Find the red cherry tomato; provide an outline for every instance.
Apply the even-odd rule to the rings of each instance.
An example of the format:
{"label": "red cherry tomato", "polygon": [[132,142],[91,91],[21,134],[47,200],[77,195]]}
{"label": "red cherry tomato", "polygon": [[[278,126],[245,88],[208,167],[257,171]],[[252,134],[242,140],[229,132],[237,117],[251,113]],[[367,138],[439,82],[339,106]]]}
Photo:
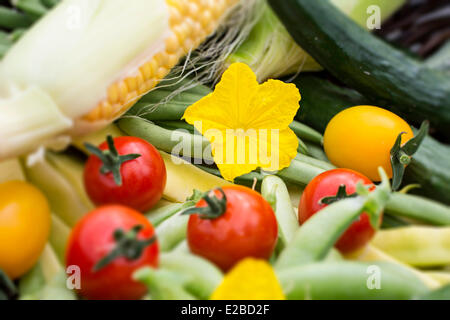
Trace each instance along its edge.
{"label": "red cherry tomato", "polygon": [[[336,196],[338,190],[341,185],[345,185],[348,196],[356,191],[356,184],[360,181],[365,185],[374,186],[372,182],[365,176],[355,171],[348,169],[333,169],[325,172],[319,175],[312,180],[305,189],[301,198],[298,210],[298,218],[301,225],[314,214],[324,208],[327,205],[320,202],[323,198]],[[375,230],[371,224],[367,213],[363,213],[358,220],[352,223],[351,225],[339,239],[335,245],[341,252],[345,253],[353,251],[362,247],[374,236]]]}
{"label": "red cherry tomato", "polygon": [[[187,239],[191,251],[211,261],[224,270],[228,270],[236,263],[242,259],[248,257],[267,259],[271,256],[276,244],[278,231],[276,217],[269,203],[258,193],[248,188],[240,186],[227,186],[222,189],[226,197],[226,204],[223,212],[217,218],[207,219],[196,213],[190,216],[187,232]],[[207,202],[203,199],[197,203],[196,208],[202,208],[207,207]],[[215,198],[223,200],[223,196],[218,190],[214,190]]]}
{"label": "red cherry tomato", "polygon": [[107,205],[99,208],[91,212],[81,219],[72,231],[69,240],[66,255],[66,266],[78,266],[80,270],[81,289],[77,292],[83,297],[89,299],[104,299],[131,300],[143,298],[147,290],[144,285],[133,280],[132,275],[136,270],[144,266],[157,267],[159,247],[156,241],[143,247],[139,254],[132,260],[123,254],[113,259],[100,270],[95,270],[99,262],[110,254],[113,250],[118,248],[118,242],[114,237],[114,233],[121,229],[125,234],[137,226],[141,227],[134,238],[134,244],[143,242],[153,238],[155,233],[151,224],[143,215],[133,209],[118,205]]}
{"label": "red cherry tomato", "polygon": [[[100,145],[97,151],[95,147],[91,146],[88,149],[95,154],[90,156],[86,164],[84,172],[84,179],[85,187],[90,198],[96,205],[113,204],[122,204],[133,208],[144,213],[152,207],[161,199],[166,183],[166,170],[164,162],[157,149],[143,139],[132,137],[118,137],[113,140],[113,147],[109,146],[107,142]],[[118,155],[122,156],[129,155],[135,155],[135,159],[123,161],[116,161],[115,165],[107,165],[111,159],[111,153],[115,152],[110,148],[117,149]],[[121,181],[120,185],[112,172],[116,169]],[[105,156],[110,158],[105,160]]]}

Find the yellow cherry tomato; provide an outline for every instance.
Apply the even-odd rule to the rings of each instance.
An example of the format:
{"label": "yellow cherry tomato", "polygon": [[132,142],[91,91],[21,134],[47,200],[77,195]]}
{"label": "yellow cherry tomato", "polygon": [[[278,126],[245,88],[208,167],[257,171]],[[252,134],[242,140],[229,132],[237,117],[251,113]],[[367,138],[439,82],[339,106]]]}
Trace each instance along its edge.
{"label": "yellow cherry tomato", "polygon": [[15,279],[26,273],[37,262],[49,236],[51,220],[49,205],[44,195],[35,187],[25,182],[19,181],[11,181],[0,184],[0,267],[10,278]]}
{"label": "yellow cherry tomato", "polygon": [[406,132],[402,136],[402,145],[415,136],[410,127],[403,119],[391,112],[381,108],[372,106],[357,106],[345,110],[336,115],[330,122],[327,127],[324,136],[324,149],[330,161],[338,167],[352,169],[365,175],[373,181],[380,181],[378,170],[379,166],[383,167],[389,177],[392,177],[392,170],[390,162],[390,151],[395,143],[397,136],[402,132]]}

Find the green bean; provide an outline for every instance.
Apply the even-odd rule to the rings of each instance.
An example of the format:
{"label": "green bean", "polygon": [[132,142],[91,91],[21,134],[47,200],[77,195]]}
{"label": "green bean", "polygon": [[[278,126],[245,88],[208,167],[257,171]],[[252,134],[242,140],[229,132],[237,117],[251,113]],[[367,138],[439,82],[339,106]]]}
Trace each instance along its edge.
{"label": "green bean", "polygon": [[27,29],[16,29],[10,34],[10,38],[13,43],[17,42],[27,31]]}
{"label": "green bean", "polygon": [[149,267],[145,267],[138,270],[134,273],[133,278],[138,281],[143,283],[148,287],[150,296],[152,300],[195,300],[196,298],[192,294],[188,293],[184,287],[188,279],[180,274],[170,271],[162,269],[154,269]]}
{"label": "green bean", "polygon": [[274,176],[268,176],[263,179],[261,190],[262,196],[271,203],[277,218],[278,226],[278,236],[281,243],[281,248],[285,247],[289,243],[291,242],[299,226],[298,221],[291,203],[290,197],[286,186],[281,178]]}
{"label": "green bean", "polygon": [[316,166],[301,161],[297,161],[293,160],[289,167],[279,171],[277,175],[289,182],[296,183],[303,185],[307,185],[313,178],[320,174],[324,172],[325,170]]}
{"label": "green bean", "polygon": [[173,102],[165,104],[157,105],[158,100],[152,103],[148,102],[144,102],[141,100],[133,106],[128,112],[127,115],[135,116],[139,116],[144,118],[150,121],[176,121],[181,119],[183,115],[186,108],[184,103],[177,103]]}
{"label": "green bean", "polygon": [[304,142],[299,138],[298,139],[298,146],[297,151],[298,153],[308,155],[309,153],[308,148]]}
{"label": "green bean", "polygon": [[313,216],[301,226],[296,233],[293,240],[289,244],[280,254],[275,266],[277,269],[281,269],[322,260],[328,254],[329,250],[335,243],[339,237],[362,212],[365,202],[363,198],[355,198],[340,201],[328,206]]}
{"label": "green bean", "polygon": [[304,124],[294,120],[289,126],[299,138],[316,144],[321,145],[323,144],[323,136],[317,131]]}
{"label": "green bean", "polygon": [[[139,102],[127,113],[130,115],[138,115],[152,121],[161,120],[180,120],[188,106],[193,104],[211,92],[211,89],[205,86],[197,84],[190,88],[192,85],[192,80],[188,79],[180,81],[165,81],[158,86],[157,88],[141,98]],[[174,95],[175,90],[187,85],[188,89]]]}
{"label": "green bean", "polygon": [[386,212],[392,215],[405,217],[415,219],[435,225],[450,225],[450,207],[444,205],[434,201],[419,196],[399,193],[394,193],[391,198],[386,207]]}
{"label": "green bean", "polygon": [[201,299],[208,299],[223,279],[223,275],[219,268],[203,258],[191,254],[169,253],[160,255],[160,267],[164,269],[179,273],[180,274],[186,276],[187,282],[185,283],[185,287],[188,292]]}
{"label": "green bean", "polygon": [[156,228],[156,232],[159,245],[162,252],[170,251],[186,238],[186,232],[189,216],[176,214],[165,220]]}
{"label": "green bean", "polygon": [[352,262],[333,262],[309,264],[304,266],[286,269],[278,272],[277,275],[286,296],[288,300],[309,299],[315,299],[320,300],[324,299],[347,300],[360,299],[364,300],[373,299],[399,300],[404,299],[411,299],[417,296],[427,293],[428,289],[423,282],[408,270],[400,266],[383,262],[372,263]]}
{"label": "green bean", "polygon": [[313,216],[302,225],[295,234],[294,238],[281,253],[275,265],[276,269],[281,269],[322,260],[326,257],[330,250],[341,235],[362,212],[365,211],[372,215],[373,221],[378,221],[379,216],[390,196],[390,186],[385,177],[383,184],[378,187],[367,195],[347,199],[336,202],[326,207]]}
{"label": "green bean", "polygon": [[39,18],[44,15],[48,12],[48,9],[42,4],[40,0],[15,0],[14,5],[19,9],[26,13],[30,16],[35,18]]}
{"label": "green bean", "polygon": [[419,297],[420,300],[450,300],[450,285],[447,285],[440,288],[434,290],[424,295]]}
{"label": "green bean", "polygon": [[309,155],[312,157],[322,161],[329,162],[329,161],[322,147],[315,144],[309,143],[310,142],[305,142],[306,145],[308,149]]}
{"label": "green bean", "polygon": [[383,216],[382,221],[381,229],[385,229],[396,228],[405,226],[409,225],[409,223],[398,217],[388,214],[385,213]]}
{"label": "green bean", "polygon": [[177,245],[174,249],[170,251],[171,253],[186,254],[190,254],[191,252],[188,244],[186,239],[185,239]]}
{"label": "green bean", "polygon": [[36,296],[39,291],[45,286],[45,280],[42,269],[41,265],[42,264],[38,262],[33,268],[22,277],[20,278],[18,287],[19,293],[19,298],[23,299],[28,296],[29,297]]}
{"label": "green bean", "polygon": [[323,262],[328,262],[332,261],[334,262],[339,261],[343,261],[344,259],[344,258],[340,252],[336,249],[335,248],[331,248],[328,254],[323,260]]}
{"label": "green bean", "polygon": [[1,6],[0,7],[0,27],[7,29],[25,28],[29,27],[32,23],[33,21],[30,17],[13,9],[8,8]]}
{"label": "green bean", "polygon": [[296,159],[304,163],[310,164],[316,167],[320,168],[324,170],[331,170],[336,168],[335,166],[328,162],[327,162],[302,154],[298,153],[300,154],[297,154]]}
{"label": "green bean", "polygon": [[117,121],[117,124],[122,131],[129,135],[139,137],[149,142],[158,149],[168,153],[176,152],[183,156],[195,158],[198,152],[200,158],[212,162],[214,161],[210,151],[210,144],[207,139],[200,135],[194,135],[180,130],[176,131],[167,130],[152,123],[144,119],[136,117],[126,117]]}
{"label": "green bean", "polygon": [[16,286],[11,279],[7,276],[5,272],[3,272],[0,268],[0,301],[5,300],[9,300],[15,298],[17,294],[17,290]]}
{"label": "green bean", "polygon": [[10,49],[13,44],[10,34],[7,33],[0,30],[0,57],[4,56],[9,49]]}
{"label": "green bean", "polygon": [[195,204],[193,201],[189,201],[185,203],[176,203],[170,204],[160,208],[152,210],[146,213],[145,215],[147,218],[152,224],[155,227],[159,226],[162,222],[179,212],[181,210],[189,206],[193,206]]}
{"label": "green bean", "polygon": [[184,121],[155,121],[155,124],[161,127],[165,128],[169,130],[183,129],[188,131],[189,133],[193,134],[195,133],[195,129],[194,126],[189,124]]}
{"label": "green bean", "polygon": [[[259,189],[262,182],[265,176],[265,175],[257,171],[254,171],[247,174],[235,178],[234,182],[241,185],[252,187],[255,182],[255,178],[257,183],[256,184],[255,189]],[[214,175],[218,177],[222,177],[220,171],[216,168],[203,165],[196,165],[196,166],[204,171]]]}
{"label": "green bean", "polygon": [[44,288],[39,293],[39,300],[76,300],[76,295],[73,290],[68,289],[67,284],[67,277],[65,271],[63,270],[52,278],[50,282],[44,286]]}
{"label": "green bean", "polygon": [[5,54],[6,56],[7,51],[11,48],[12,45],[3,43],[0,43],[0,60]]}
{"label": "green bean", "polygon": [[58,4],[59,4],[60,0],[41,0],[41,1],[46,7],[50,9],[51,8],[52,8]]}
{"label": "green bean", "polygon": [[[415,195],[403,194],[395,191],[385,207],[385,213],[395,216],[410,218],[435,225],[450,225],[450,208],[435,201]],[[296,159],[302,161],[293,161],[289,167],[280,171],[277,175],[290,182],[295,184],[306,185],[316,176],[326,171],[324,162],[320,163],[314,163],[300,154]]]}

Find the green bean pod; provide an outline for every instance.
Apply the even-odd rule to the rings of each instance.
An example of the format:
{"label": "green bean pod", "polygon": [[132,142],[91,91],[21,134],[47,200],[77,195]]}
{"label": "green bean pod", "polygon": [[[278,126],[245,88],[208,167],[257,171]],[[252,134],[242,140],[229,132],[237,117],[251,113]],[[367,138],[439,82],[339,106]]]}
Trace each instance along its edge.
{"label": "green bean pod", "polygon": [[371,221],[377,222],[384,207],[390,196],[390,187],[384,171],[380,172],[384,178],[382,184],[373,191],[365,195],[347,199],[336,202],[326,207],[313,216],[302,225],[295,234],[294,238],[289,244],[280,254],[278,259],[275,264],[276,269],[283,269],[313,262],[323,260],[338,239],[351,224],[363,211],[367,212],[372,216]]}
{"label": "green bean pod", "polygon": [[187,254],[191,254],[191,252],[188,244],[186,239],[185,239],[177,245],[174,249],[170,251],[170,253]]}
{"label": "green bean pod", "polygon": [[315,263],[303,266],[285,269],[276,273],[288,300],[293,300],[311,299],[316,300],[365,300],[374,299],[391,300],[389,299],[401,300],[412,299],[428,292],[429,290],[424,283],[408,270],[400,266],[382,262],[372,263],[350,262],[339,262]]}
{"label": "green bean pod", "polygon": [[208,261],[200,257],[190,254],[174,252],[161,254],[159,264],[161,268],[178,273],[186,277],[185,287],[187,291],[200,299],[208,299],[223,279],[223,273],[214,265]]}
{"label": "green bean pod", "polygon": [[29,27],[32,24],[33,20],[28,16],[13,9],[0,6],[0,27],[8,29],[12,29],[23,28]]}
{"label": "green bean pod", "polygon": [[175,153],[178,155],[187,157],[204,159],[205,161],[214,162],[212,155],[209,141],[201,135],[191,135],[188,131],[178,130],[174,131],[162,128],[144,119],[136,117],[126,117],[119,120],[117,124],[122,131],[129,135],[141,138],[149,142],[158,149],[170,154]]}
{"label": "green bean pod", "polygon": [[314,215],[298,229],[292,241],[280,254],[275,264],[276,269],[283,269],[299,265],[310,263],[324,259],[339,237],[362,212],[365,202],[363,198],[358,197],[353,199],[348,199],[337,202],[325,208]]}
{"label": "green bean pod", "polygon": [[320,145],[324,144],[323,143],[323,136],[317,131],[304,124],[297,121],[293,121],[289,126],[292,131],[296,134],[298,138]]}
{"label": "green bean pod", "polygon": [[152,300],[196,300],[196,298],[191,294],[187,292],[184,286],[188,280],[186,277],[174,272],[159,268],[160,269],[154,269],[147,266],[136,271],[133,276],[134,279],[148,286],[149,294]]}
{"label": "green bean pod", "polygon": [[[259,189],[262,182],[265,176],[265,175],[257,171],[254,171],[247,174],[235,178],[234,182],[237,184],[252,187],[256,180],[256,184],[255,189]],[[213,167],[211,167],[203,165],[196,165],[196,167],[197,167],[204,171],[214,175],[218,177],[222,177],[222,176],[219,170]]]}
{"label": "green bean pod", "polygon": [[311,165],[324,170],[331,170],[336,168],[334,165],[328,162],[323,161],[313,157],[298,153],[295,159],[300,161]]}
{"label": "green bean pod", "polygon": [[291,162],[290,166],[278,172],[277,175],[287,181],[303,185],[307,185],[313,178],[327,170],[318,167],[314,165],[300,161],[295,161],[295,160]]}
{"label": "green bean pod", "polygon": [[177,213],[181,210],[189,206],[193,206],[195,204],[193,201],[189,201],[185,203],[175,203],[164,206],[160,208],[154,209],[146,213],[145,215],[147,218],[152,224],[155,227],[159,226],[161,223],[171,217]]}
{"label": "green bean pod", "polygon": [[308,149],[309,154],[308,155],[314,158],[325,162],[329,162],[328,158],[323,149],[323,147],[313,143],[305,142],[306,145]]}
{"label": "green bean pod", "polygon": [[262,183],[261,190],[262,196],[271,204],[276,216],[278,224],[278,235],[281,246],[283,248],[289,243],[290,243],[299,227],[299,223],[291,203],[291,200],[287,188],[282,179],[272,175],[264,178]]}
{"label": "green bean pod", "polygon": [[151,121],[173,121],[180,120],[184,114],[186,108],[193,104],[205,96],[211,93],[211,89],[205,86],[194,82],[190,79],[185,79],[180,81],[174,80],[176,81],[164,79],[156,88],[144,96],[128,111],[127,115],[137,115]]}
{"label": "green bean pod", "polygon": [[189,133],[194,134],[195,132],[195,128],[193,125],[189,124],[184,121],[155,121],[155,124],[166,129],[171,130],[175,130],[180,129],[187,130]]}
{"label": "green bean pod", "polygon": [[186,238],[186,232],[189,216],[176,214],[163,221],[156,229],[156,233],[159,245],[162,252],[170,251]]}
{"label": "green bean pod", "polygon": [[[404,217],[413,219],[435,225],[447,226],[450,225],[450,208],[438,202],[415,195],[405,194],[394,192],[386,205],[385,212],[393,216]],[[326,169],[327,163],[319,160],[313,161],[299,154],[295,159],[301,161],[292,161],[291,166],[282,170],[276,174],[285,180],[295,184],[306,185],[316,176],[332,168]]]}
{"label": "green bean pod", "polygon": [[306,145],[302,140],[303,139],[297,138],[298,139],[298,143],[297,152],[301,154],[308,155],[309,155],[308,147]]}
{"label": "green bean pod", "polygon": [[37,19],[44,15],[48,12],[48,8],[39,0],[15,0],[14,3],[15,7],[16,7],[35,19]]}
{"label": "green bean pod", "polygon": [[419,196],[400,193],[393,193],[391,198],[386,207],[386,211],[392,215],[395,215],[409,218],[440,226],[446,226],[450,225],[450,207],[444,205],[434,201]]}

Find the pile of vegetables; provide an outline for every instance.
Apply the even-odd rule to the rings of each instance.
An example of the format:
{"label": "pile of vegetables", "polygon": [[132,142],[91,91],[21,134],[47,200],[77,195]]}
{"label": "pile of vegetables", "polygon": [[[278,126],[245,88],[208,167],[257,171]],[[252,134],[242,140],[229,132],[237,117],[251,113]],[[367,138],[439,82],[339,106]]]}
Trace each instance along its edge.
{"label": "pile of vegetables", "polygon": [[[118,0],[95,0],[78,7],[77,1],[16,0],[0,2],[0,120],[0,299],[119,299],[184,300],[411,299],[450,299],[450,149],[448,145],[450,116],[450,79],[446,67],[440,63],[450,57],[447,44],[424,61],[388,44],[367,30],[367,5],[379,5],[384,21],[407,1],[287,0],[218,1],[213,8],[196,0],[140,0],[128,5]],[[73,6],[91,15],[76,31],[50,29],[59,25]],[[56,56],[69,52],[70,45],[91,42],[92,48],[75,46],[67,66]],[[110,26],[109,15],[123,18],[123,32]],[[133,15],[149,6],[157,8],[149,17]],[[148,31],[125,45],[121,42],[144,29]],[[94,68],[88,80],[79,68]],[[43,35],[49,48],[38,44]],[[47,67],[48,75],[35,71]],[[145,29],[158,22],[159,28]]]}

